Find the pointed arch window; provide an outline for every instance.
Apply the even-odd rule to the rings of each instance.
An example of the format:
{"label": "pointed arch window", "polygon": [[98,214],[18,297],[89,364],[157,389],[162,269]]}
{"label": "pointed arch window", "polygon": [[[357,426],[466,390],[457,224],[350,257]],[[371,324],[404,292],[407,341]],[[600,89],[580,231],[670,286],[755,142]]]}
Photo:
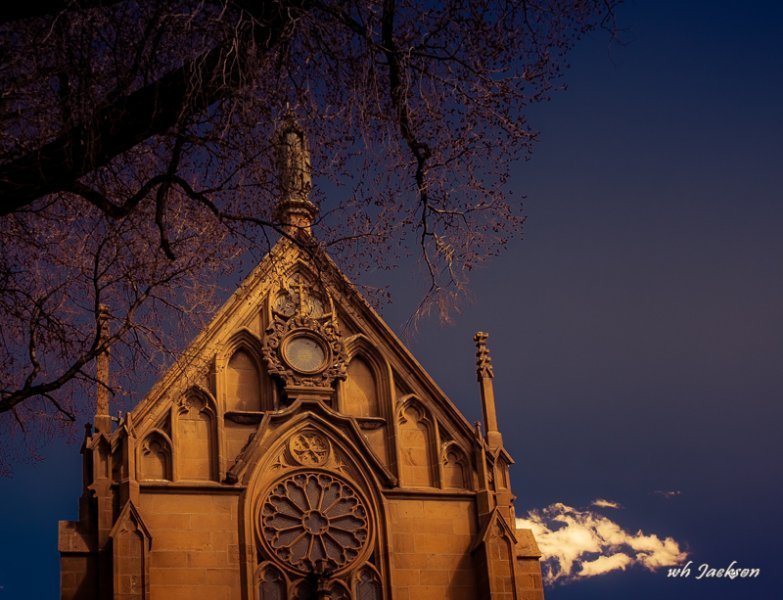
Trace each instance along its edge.
{"label": "pointed arch window", "polygon": [[361,417],[373,417],[380,416],[376,377],[371,367],[363,357],[357,356],[351,360],[348,367],[344,390],[344,412],[351,415]]}
{"label": "pointed arch window", "polygon": [[261,377],[257,363],[251,355],[244,349],[240,348],[231,356],[226,369],[226,411],[261,411]]}
{"label": "pointed arch window", "polygon": [[442,462],[443,488],[466,489],[470,487],[469,482],[469,473],[468,462],[465,454],[461,448],[454,442],[450,442],[445,445],[442,455]]}
{"label": "pointed arch window", "polygon": [[178,415],[177,441],[178,459],[178,478],[186,480],[214,480],[216,476],[216,449],[215,412],[210,400],[201,394],[191,394],[184,399],[179,408]]}
{"label": "pointed arch window", "polygon": [[141,449],[140,472],[140,479],[167,480],[172,480],[172,463],[171,444],[167,437],[162,432],[154,431],[144,438]]}
{"label": "pointed arch window", "polygon": [[436,463],[433,456],[434,438],[434,425],[423,405],[415,399],[410,399],[402,405],[398,416],[400,441],[399,445],[402,481],[404,485],[416,487],[432,487],[436,485],[434,476]]}

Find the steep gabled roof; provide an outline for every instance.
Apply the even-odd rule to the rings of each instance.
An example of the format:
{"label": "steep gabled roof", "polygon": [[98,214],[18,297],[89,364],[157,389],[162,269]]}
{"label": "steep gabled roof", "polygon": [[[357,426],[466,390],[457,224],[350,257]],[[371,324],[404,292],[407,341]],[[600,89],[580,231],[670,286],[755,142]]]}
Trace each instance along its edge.
{"label": "steep gabled roof", "polygon": [[190,386],[182,382],[194,381],[197,376],[206,372],[220,344],[243,327],[243,321],[252,313],[257,313],[264,296],[283,279],[284,275],[298,264],[310,270],[335,299],[336,308],[343,317],[355,322],[356,326],[385,346],[385,355],[394,370],[407,380],[415,383],[415,392],[433,400],[435,404],[465,436],[474,437],[473,428],[383,319],[369,304],[328,255],[318,247],[311,236],[302,231],[295,236],[281,238],[226,301],[203,331],[188,345],[178,360],[158,381],[132,411],[134,421],[138,424],[166,397],[184,392]]}

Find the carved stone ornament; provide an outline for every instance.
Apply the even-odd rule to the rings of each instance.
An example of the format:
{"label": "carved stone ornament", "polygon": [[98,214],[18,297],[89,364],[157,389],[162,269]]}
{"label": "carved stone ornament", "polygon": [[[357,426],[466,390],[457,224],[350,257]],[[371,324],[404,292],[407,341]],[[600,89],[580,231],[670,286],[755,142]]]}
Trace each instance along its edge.
{"label": "carved stone ornament", "polygon": [[331,320],[326,321],[300,316],[296,316],[286,321],[276,319],[268,330],[263,343],[263,356],[270,374],[280,376],[287,385],[310,387],[331,387],[335,379],[345,379],[347,370],[347,356],[336,326]]}
{"label": "carved stone ornament", "polygon": [[289,439],[289,451],[293,460],[303,466],[323,466],[329,458],[331,448],[328,440],[319,433],[312,431],[306,431],[295,434]]}
{"label": "carved stone ornament", "polygon": [[367,552],[370,541],[370,517],[364,500],[349,482],[331,473],[314,471],[301,471],[282,479],[271,488],[262,502],[259,518],[260,541],[271,559],[287,570],[300,574],[333,573],[343,570],[364,557]]}
{"label": "carved stone ornament", "polygon": [[477,374],[479,381],[484,378],[494,378],[494,373],[490,353],[487,345],[487,341],[489,334],[485,332],[477,332],[473,338],[476,344],[476,358]]}
{"label": "carved stone ornament", "polygon": [[311,278],[299,272],[295,272],[288,279],[283,286],[274,297],[271,306],[275,315],[285,320],[295,315],[322,319],[328,317],[331,312],[331,303],[320,287],[312,282]]}

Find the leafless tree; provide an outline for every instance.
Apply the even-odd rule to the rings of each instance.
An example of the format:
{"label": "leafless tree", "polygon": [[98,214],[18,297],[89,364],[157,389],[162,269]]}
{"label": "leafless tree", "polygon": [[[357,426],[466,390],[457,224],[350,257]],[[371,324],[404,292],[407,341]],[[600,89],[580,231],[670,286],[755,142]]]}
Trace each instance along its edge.
{"label": "leafless tree", "polygon": [[[535,137],[526,120],[527,106],[545,99],[559,81],[566,51],[582,34],[612,19],[612,0],[448,0],[438,3],[403,0],[134,0],[54,0],[27,4],[0,16],[0,217],[2,224],[0,267],[0,411],[22,428],[33,418],[74,420],[85,400],[81,384],[94,382],[93,360],[109,344],[133,366],[148,363],[150,352],[173,348],[162,332],[181,338],[182,330],[169,324],[173,314],[184,324],[195,322],[196,308],[209,305],[208,284],[242,256],[262,254],[282,229],[272,210],[279,191],[270,145],[275,128],[292,111],[309,134],[321,212],[317,238],[355,271],[373,264],[392,264],[402,256],[418,255],[429,289],[420,311],[435,307],[443,313],[462,290],[471,267],[499,251],[522,223],[518,203],[505,194],[509,165],[529,152]],[[102,335],[99,305],[110,306],[109,337]]]}

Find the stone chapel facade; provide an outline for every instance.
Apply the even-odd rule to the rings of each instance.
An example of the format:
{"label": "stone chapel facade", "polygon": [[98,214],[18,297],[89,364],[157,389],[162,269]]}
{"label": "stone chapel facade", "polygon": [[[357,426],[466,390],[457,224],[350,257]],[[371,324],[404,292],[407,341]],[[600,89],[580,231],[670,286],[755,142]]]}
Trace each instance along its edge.
{"label": "stone chapel facade", "polygon": [[[278,210],[293,239],[283,238],[249,276],[187,350],[179,366],[171,369],[116,427],[108,415],[108,396],[101,390],[94,425],[83,442],[84,484],[79,520],[59,522],[62,600],[241,600],[441,600],[539,600],[543,598],[539,551],[530,531],[516,529],[509,470],[512,459],[504,449],[495,414],[491,363],[484,333],[476,334],[478,378],[485,419],[484,428],[469,423],[329,258],[312,246],[310,227],[316,209],[307,197],[310,184],[305,138],[292,120],[280,136],[283,199]],[[98,363],[99,378],[107,376],[107,356]]]}

